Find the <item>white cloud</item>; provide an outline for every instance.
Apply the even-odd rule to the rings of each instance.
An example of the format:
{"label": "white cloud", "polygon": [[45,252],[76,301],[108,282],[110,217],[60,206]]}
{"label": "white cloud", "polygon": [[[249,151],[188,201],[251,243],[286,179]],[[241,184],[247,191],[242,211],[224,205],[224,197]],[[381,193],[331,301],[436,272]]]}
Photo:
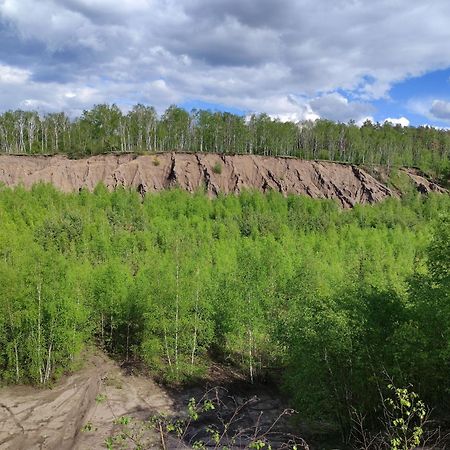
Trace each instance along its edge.
{"label": "white cloud", "polygon": [[336,121],[347,122],[352,119],[358,121],[369,116],[367,114],[371,112],[375,109],[368,103],[354,101],[350,101],[342,95],[338,93],[331,93],[312,99],[309,103],[314,112],[321,117],[325,117]]}
{"label": "white cloud", "polygon": [[[444,0],[425,3],[417,0],[381,0],[375,3],[356,0],[278,0],[243,1],[239,0],[125,0],[120,2],[107,0],[0,0],[0,103],[4,109],[13,108],[30,100],[44,109],[49,107],[76,110],[91,106],[92,102],[149,103],[162,110],[171,103],[195,100],[232,106],[247,111],[264,111],[283,120],[324,117],[342,121],[353,119],[359,122],[375,113],[369,101],[387,96],[393,83],[433,70],[450,67],[450,47],[439,44],[450,40],[450,3]],[[445,112],[438,104],[427,109],[429,116],[435,118]],[[16,89],[12,92],[6,87],[15,82]]]}
{"label": "white cloud", "polygon": [[[444,122],[450,122],[450,101],[440,99],[426,98],[420,99],[413,99],[409,101],[407,105],[410,110],[424,117],[428,118],[431,122],[435,121]],[[435,124],[428,126],[437,126]],[[422,126],[426,126],[429,124],[425,124]],[[441,128],[440,126],[437,128]]]}
{"label": "white cloud", "polygon": [[375,121],[373,117],[374,116],[366,116],[356,121],[356,125],[359,127],[363,126],[365,122],[372,122],[374,125]]}
{"label": "white cloud", "polygon": [[[275,108],[275,112],[271,114],[271,117],[276,118],[283,122],[291,121],[292,122],[298,122],[307,120],[314,121],[321,117],[313,111],[310,104],[307,99],[297,99],[292,96],[285,96],[287,97],[273,98],[270,103],[271,103],[272,112]],[[271,107],[267,105],[268,108]]]}
{"label": "white cloud", "polygon": [[[257,106],[262,107],[261,111],[271,111],[270,115],[283,121],[292,121],[296,122],[305,120],[314,121],[320,118],[325,118],[336,121],[343,122],[347,122],[351,120],[362,121],[372,117],[367,114],[372,111],[373,107],[367,103],[350,101],[339,93],[329,93],[312,98],[297,96],[275,96],[268,99],[263,102],[259,101],[255,101],[252,111],[258,112]],[[248,100],[244,99],[244,104],[248,103]]]}
{"label": "white cloud", "polygon": [[403,127],[407,127],[410,125],[410,121],[405,117],[401,116],[403,117],[397,118],[387,118],[383,121],[386,122],[388,122],[392,124],[393,125],[400,125]]}
{"label": "white cloud", "polygon": [[21,84],[27,82],[31,74],[28,70],[22,69],[0,64],[0,87],[3,83],[4,85],[13,84]]}

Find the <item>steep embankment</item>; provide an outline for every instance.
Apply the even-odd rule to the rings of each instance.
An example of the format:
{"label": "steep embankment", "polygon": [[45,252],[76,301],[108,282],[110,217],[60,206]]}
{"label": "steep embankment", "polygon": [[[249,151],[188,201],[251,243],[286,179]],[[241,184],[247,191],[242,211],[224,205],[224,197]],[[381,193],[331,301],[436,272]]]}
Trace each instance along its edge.
{"label": "steep embankment", "polygon": [[[85,188],[92,190],[98,183],[103,182],[110,190],[120,186],[135,188],[141,194],[158,191],[176,186],[191,192],[203,188],[212,196],[222,193],[238,193],[245,189],[255,189],[265,192],[272,189],[285,194],[307,195],[313,198],[337,199],[343,207],[351,207],[357,203],[374,203],[396,194],[365,171],[355,166],[322,161],[309,161],[290,158],[281,158],[246,155],[235,155],[166,153],[155,155],[138,156],[129,154],[119,155],[101,155],[79,160],[72,160],[60,155],[48,157],[38,156],[0,156],[0,181],[9,186],[23,185],[29,187],[38,182],[49,182],[65,192],[76,191]],[[429,186],[429,182],[415,173],[407,172],[417,186]],[[434,187],[427,190],[440,190]]]}

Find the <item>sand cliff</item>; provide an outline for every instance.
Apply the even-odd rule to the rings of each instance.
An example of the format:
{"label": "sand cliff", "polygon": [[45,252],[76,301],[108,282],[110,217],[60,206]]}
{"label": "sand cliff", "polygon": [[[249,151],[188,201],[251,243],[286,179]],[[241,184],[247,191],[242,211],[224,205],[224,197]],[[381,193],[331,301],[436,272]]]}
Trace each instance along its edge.
{"label": "sand cliff", "polygon": [[[148,192],[156,192],[176,186],[190,192],[203,188],[211,197],[221,193],[238,193],[246,189],[255,189],[264,192],[274,190],[286,194],[306,195],[315,198],[336,199],[344,207],[351,207],[357,203],[364,204],[378,202],[386,198],[397,194],[363,170],[356,166],[323,161],[309,161],[290,158],[281,158],[246,155],[227,155],[211,154],[164,153],[164,154],[139,156],[130,154],[114,155],[100,155],[78,160],[72,160],[63,155],[49,156],[20,156],[4,155],[0,156],[0,182],[12,187],[21,184],[28,188],[39,182],[47,182],[66,192],[78,191],[83,188],[91,190],[101,181],[110,189],[122,186],[135,189],[143,195]],[[420,191],[445,191],[415,172],[406,171]]]}

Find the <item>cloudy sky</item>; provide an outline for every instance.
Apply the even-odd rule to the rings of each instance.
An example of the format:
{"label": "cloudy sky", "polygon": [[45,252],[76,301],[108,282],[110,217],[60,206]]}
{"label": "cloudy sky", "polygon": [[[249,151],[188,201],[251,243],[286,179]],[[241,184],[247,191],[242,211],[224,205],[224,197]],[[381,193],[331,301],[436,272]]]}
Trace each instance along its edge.
{"label": "cloudy sky", "polygon": [[446,0],[79,0],[0,0],[0,109],[34,109],[41,112],[63,110],[73,115],[97,103],[115,103],[125,110],[137,102],[154,105],[160,113],[170,104],[177,104],[188,109],[196,107],[226,110],[240,113],[265,112],[283,119],[309,119],[320,117],[342,121],[372,119],[378,121],[389,119],[395,123],[450,127],[450,2]]}

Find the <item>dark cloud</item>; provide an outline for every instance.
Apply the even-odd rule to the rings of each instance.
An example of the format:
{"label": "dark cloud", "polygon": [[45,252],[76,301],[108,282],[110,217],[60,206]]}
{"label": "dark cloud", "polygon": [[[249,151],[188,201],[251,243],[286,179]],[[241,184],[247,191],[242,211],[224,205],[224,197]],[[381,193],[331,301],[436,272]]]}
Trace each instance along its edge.
{"label": "dark cloud", "polygon": [[430,111],[431,115],[437,119],[443,120],[446,121],[450,121],[450,102],[448,102],[440,100],[434,100],[431,106]]}
{"label": "dark cloud", "polygon": [[17,31],[13,25],[4,21],[0,21],[0,62],[6,63],[17,66],[28,66],[34,63],[39,55],[45,54],[46,48],[45,44],[35,40],[23,40],[17,35]]}
{"label": "dark cloud", "polygon": [[225,18],[222,22],[212,27],[210,23],[204,23],[196,26],[196,32],[192,33],[185,30],[176,30],[171,33],[171,39],[167,43],[167,49],[179,55],[187,55],[193,59],[201,61],[212,66],[257,66],[277,59],[278,43],[272,32],[264,29],[250,29],[231,18]]}
{"label": "dark cloud", "polygon": [[117,13],[113,8],[109,8],[104,5],[93,2],[87,2],[76,0],[60,0],[60,5],[64,5],[69,10],[75,13],[82,15],[93,23],[100,25],[120,24],[123,20],[123,16]]}
{"label": "dark cloud", "polygon": [[197,21],[204,21],[216,25],[222,22],[228,17],[234,18],[242,24],[254,28],[266,28],[276,29],[281,28],[292,21],[301,2],[295,2],[287,0],[260,0],[256,1],[242,0],[222,0],[210,1],[199,0],[195,1],[187,2],[184,8],[185,13]]}

